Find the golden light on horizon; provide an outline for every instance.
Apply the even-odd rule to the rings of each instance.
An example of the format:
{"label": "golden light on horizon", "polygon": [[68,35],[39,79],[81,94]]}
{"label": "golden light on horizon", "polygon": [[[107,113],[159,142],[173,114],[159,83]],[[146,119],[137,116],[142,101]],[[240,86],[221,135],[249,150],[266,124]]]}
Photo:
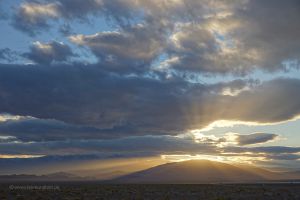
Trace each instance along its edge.
{"label": "golden light on horizon", "polygon": [[180,162],[190,160],[208,160],[221,162],[225,160],[221,157],[223,156],[206,155],[191,155],[185,154],[187,155],[161,155],[161,157],[164,161],[165,160],[172,162]]}
{"label": "golden light on horizon", "polygon": [[226,153],[218,155],[199,154],[193,155],[185,154],[187,155],[161,155],[161,159],[166,160],[169,162],[181,162],[191,160],[208,160],[212,161],[228,163],[235,164],[254,164],[255,161],[266,161],[265,154],[259,154],[259,155],[249,152],[245,152],[247,153],[243,153],[243,155],[231,153],[230,154]]}

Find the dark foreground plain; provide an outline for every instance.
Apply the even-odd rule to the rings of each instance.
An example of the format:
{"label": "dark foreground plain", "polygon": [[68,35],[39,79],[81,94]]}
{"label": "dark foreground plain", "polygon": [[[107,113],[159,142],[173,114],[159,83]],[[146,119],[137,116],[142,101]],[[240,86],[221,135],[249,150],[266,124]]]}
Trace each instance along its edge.
{"label": "dark foreground plain", "polygon": [[85,200],[144,200],[195,200],[300,200],[300,184],[293,183],[285,184],[275,183],[277,184],[176,184],[172,185],[166,184],[125,184],[121,185],[109,184],[101,184],[93,182],[53,183],[55,182],[35,183],[22,182],[24,183],[2,183],[0,190],[0,199],[3,200]]}

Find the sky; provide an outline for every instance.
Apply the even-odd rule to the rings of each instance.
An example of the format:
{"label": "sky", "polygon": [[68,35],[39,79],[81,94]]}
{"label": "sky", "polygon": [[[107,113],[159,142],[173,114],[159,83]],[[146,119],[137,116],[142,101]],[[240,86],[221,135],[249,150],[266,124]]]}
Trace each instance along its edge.
{"label": "sky", "polygon": [[299,67],[300,51],[300,1],[293,0],[133,0],[0,0],[0,174],[28,172],[34,166],[43,173],[49,169],[56,170],[65,170],[86,162],[85,169],[92,162],[104,163],[109,161],[113,163],[129,161],[148,161],[152,164],[190,159],[208,159],[226,162],[251,164],[275,168],[300,168],[300,77]]}

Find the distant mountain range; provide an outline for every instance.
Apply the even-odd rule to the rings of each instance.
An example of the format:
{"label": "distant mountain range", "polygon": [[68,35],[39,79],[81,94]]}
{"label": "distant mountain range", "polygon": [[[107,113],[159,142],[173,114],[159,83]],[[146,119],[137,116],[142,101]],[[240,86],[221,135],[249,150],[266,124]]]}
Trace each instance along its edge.
{"label": "distant mountain range", "polygon": [[54,173],[45,175],[34,175],[22,174],[4,175],[0,175],[0,182],[13,181],[78,181],[91,180],[91,178],[87,177],[80,177],[73,174],[62,172],[56,172],[58,173]]}
{"label": "distant mountain range", "polygon": [[204,160],[189,160],[191,161],[178,162],[165,164],[157,166],[152,168],[116,178],[111,182],[126,183],[228,183],[251,182],[260,182],[280,180],[295,180],[300,179],[300,172],[274,172],[260,168],[247,165],[235,165],[219,162]]}
{"label": "distant mountain range", "polygon": [[[144,170],[124,175],[120,172],[120,176],[116,178],[104,182],[113,183],[168,183],[172,184],[189,183],[236,183],[259,182],[300,180],[300,171],[288,172],[275,172],[261,168],[248,165],[236,165],[213,161],[205,160],[192,160],[188,161],[169,163],[161,165]],[[24,174],[18,175],[0,175],[0,182],[7,181],[91,181],[89,180],[95,181],[98,179],[91,177],[81,177],[70,173],[60,172],[44,175],[28,175]]]}

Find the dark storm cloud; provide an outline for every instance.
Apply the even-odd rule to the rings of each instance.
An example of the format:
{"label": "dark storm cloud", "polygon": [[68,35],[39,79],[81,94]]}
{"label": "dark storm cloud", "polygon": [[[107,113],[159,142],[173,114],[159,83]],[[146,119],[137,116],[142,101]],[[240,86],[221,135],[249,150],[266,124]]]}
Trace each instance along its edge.
{"label": "dark storm cloud", "polygon": [[[40,118],[57,119],[68,123],[82,125],[96,125],[101,128],[132,127],[141,132],[140,134],[159,134],[163,131],[175,130],[182,126],[183,120],[180,102],[181,96],[185,89],[189,89],[186,83],[178,81],[161,81],[149,78],[123,77],[108,74],[102,71],[96,66],[87,66],[74,64],[73,66],[63,65],[49,67],[37,66],[24,66],[2,65],[0,71],[1,91],[1,99],[0,112],[9,113],[16,115],[30,116]],[[178,113],[178,116],[174,116],[173,112]],[[172,124],[177,121],[178,125]],[[169,118],[173,120],[168,122]]]}
{"label": "dark storm cloud", "polygon": [[[29,117],[25,117],[17,120],[8,120],[0,123],[0,135],[17,137],[20,141],[48,141],[70,139],[79,139],[83,138],[88,139],[105,139],[123,137],[137,135],[143,134],[167,134],[165,133],[173,134],[180,133],[180,130],[184,131],[183,128],[178,127],[178,130],[173,133],[174,129],[168,130],[169,129],[162,130],[155,128],[152,132],[151,129],[147,131],[142,127],[136,127],[135,124],[130,122],[124,118],[123,121],[119,119],[115,119],[115,123],[105,128],[99,128],[92,125],[97,125],[96,122],[88,125],[79,125],[81,124],[85,124],[85,122],[80,122],[76,125],[72,120],[70,124],[64,122],[52,119],[41,119]],[[231,93],[235,93],[244,88],[253,84],[253,80],[246,81],[240,80],[236,80],[231,82],[214,84],[208,86],[200,85],[198,89],[201,89],[203,93],[218,95],[229,88]],[[177,86],[183,89],[188,86],[182,83]],[[91,73],[101,73],[94,69],[93,69]],[[58,116],[54,116],[53,114],[52,118],[61,118]],[[91,98],[89,105],[93,103]],[[141,83],[137,82],[137,87]],[[126,82],[126,78],[122,81]],[[99,86],[98,90],[102,90]],[[86,77],[91,81],[91,78]],[[87,110],[86,110],[86,112],[92,112]],[[173,85],[176,85],[175,81]]]}
{"label": "dark storm cloud", "polygon": [[[44,119],[53,119],[67,123],[79,125],[93,126],[107,131],[111,134],[119,135],[123,131],[125,135],[172,134],[178,134],[188,130],[202,128],[215,121],[223,119],[265,123],[274,123],[292,119],[300,114],[300,104],[296,95],[299,94],[300,83],[299,79],[277,79],[257,84],[249,83],[251,87],[241,90],[248,82],[239,81],[213,85],[201,84],[194,84],[175,79],[163,80],[141,77],[127,77],[110,74],[102,70],[100,65],[95,66],[78,64],[68,65],[62,64],[49,67],[36,65],[2,65],[0,67],[0,112],[14,115],[29,116]],[[231,95],[223,92],[224,88],[232,88]]]}
{"label": "dark storm cloud", "polygon": [[74,56],[73,52],[69,46],[60,42],[54,41],[50,41],[52,42],[46,43],[35,42],[30,48],[30,52],[26,53],[23,54],[23,56],[31,60],[36,63],[43,64],[49,64],[55,61],[67,61],[69,57]]}
{"label": "dark storm cloud", "polygon": [[252,144],[263,143],[274,140],[275,139],[279,136],[278,135],[269,133],[252,133],[254,134],[244,135],[237,135],[237,141],[239,145],[247,145]]}

